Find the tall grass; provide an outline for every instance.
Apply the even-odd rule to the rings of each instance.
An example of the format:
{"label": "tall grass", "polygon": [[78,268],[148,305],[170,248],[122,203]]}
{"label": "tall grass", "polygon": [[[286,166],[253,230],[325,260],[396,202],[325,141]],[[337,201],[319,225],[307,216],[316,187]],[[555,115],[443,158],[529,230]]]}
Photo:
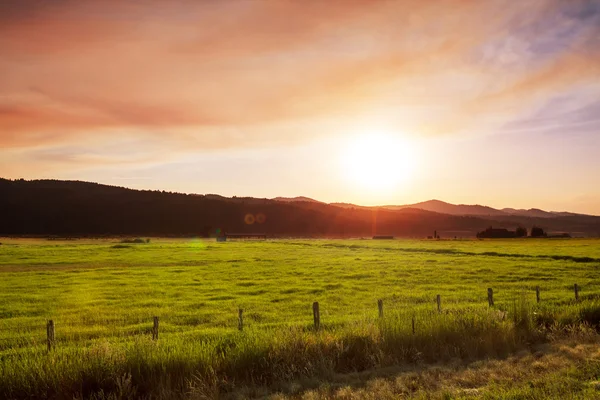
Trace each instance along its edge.
{"label": "tall grass", "polygon": [[[232,390],[235,385],[267,385],[298,378],[356,371],[402,363],[442,361],[456,358],[467,359],[502,356],[531,344],[542,342],[558,332],[597,324],[600,313],[600,303],[594,300],[570,304],[561,309],[533,306],[519,299],[509,311],[478,308],[445,311],[441,313],[406,310],[388,313],[383,319],[365,318],[340,326],[325,326],[318,332],[307,326],[289,326],[269,329],[264,327],[191,340],[182,335],[165,335],[155,343],[146,336],[134,338],[128,341],[97,340],[87,347],[78,347],[64,343],[52,352],[46,352],[42,345],[4,351],[0,357],[0,392],[7,398],[45,398],[102,397],[129,398],[137,397],[172,398],[192,393],[210,397]],[[415,321],[415,332],[411,331],[413,317]]]}

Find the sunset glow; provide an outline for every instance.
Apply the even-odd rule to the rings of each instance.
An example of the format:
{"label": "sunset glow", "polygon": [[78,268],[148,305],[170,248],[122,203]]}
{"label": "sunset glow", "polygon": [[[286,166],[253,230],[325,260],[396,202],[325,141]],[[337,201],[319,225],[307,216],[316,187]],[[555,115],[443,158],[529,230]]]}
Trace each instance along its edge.
{"label": "sunset glow", "polygon": [[374,132],[350,138],[341,155],[341,163],[343,170],[343,175],[350,185],[358,185],[362,189],[367,189],[378,195],[388,194],[394,190],[401,189],[401,185],[413,177],[416,156],[413,147],[408,141],[394,135]]}

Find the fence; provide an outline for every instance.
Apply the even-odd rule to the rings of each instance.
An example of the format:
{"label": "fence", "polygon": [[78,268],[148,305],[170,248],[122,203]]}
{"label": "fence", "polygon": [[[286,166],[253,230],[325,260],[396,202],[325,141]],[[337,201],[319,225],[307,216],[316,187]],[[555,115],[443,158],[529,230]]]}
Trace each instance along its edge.
{"label": "fence", "polygon": [[[47,346],[49,352],[56,348],[55,331],[55,324],[54,320],[47,320]],[[312,306],[313,312],[313,322],[315,331],[319,330],[321,326],[320,309],[319,302],[314,302]],[[152,339],[156,341],[159,339],[159,316],[153,316]],[[238,311],[238,329],[243,332],[244,326],[243,316],[244,310],[240,308]],[[377,302],[378,312],[379,318],[384,318],[384,303],[383,299],[378,299]],[[489,307],[494,307],[494,293],[492,288],[488,288],[487,293],[488,303]],[[442,312],[441,294],[437,294],[435,299],[438,313]],[[579,294],[580,288],[578,284],[574,284],[573,288],[575,301],[579,301]],[[535,290],[537,303],[541,303],[541,291],[539,286],[536,286]],[[412,333],[415,334],[415,319],[413,315],[411,323],[412,327]]]}

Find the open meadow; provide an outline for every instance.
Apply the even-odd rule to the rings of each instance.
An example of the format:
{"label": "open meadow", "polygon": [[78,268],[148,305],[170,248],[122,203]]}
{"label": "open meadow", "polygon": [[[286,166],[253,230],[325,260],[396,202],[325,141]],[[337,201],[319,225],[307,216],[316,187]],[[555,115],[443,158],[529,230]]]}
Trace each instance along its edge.
{"label": "open meadow", "polygon": [[[536,343],[544,343],[560,333],[597,330],[600,319],[600,240],[587,239],[555,240],[364,240],[279,240],[218,243],[210,239],[153,239],[148,243],[122,243],[117,239],[58,241],[35,239],[1,239],[0,253],[0,391],[10,398],[43,397],[152,397],[195,396],[199,398],[228,394],[233,385],[278,387],[279,382],[335,373],[349,373],[407,363],[436,362],[458,358],[468,360],[505,356]],[[55,347],[48,352],[46,340],[46,322],[51,318],[55,324]],[[321,329],[314,330],[312,305],[319,301]],[[159,340],[152,340],[153,316],[159,316]],[[488,305],[487,288],[494,289],[494,307]],[[243,331],[238,331],[238,311],[243,308]],[[383,300],[384,317],[380,319],[377,302]],[[575,301],[574,284],[579,285],[579,299]],[[436,297],[441,295],[441,313],[437,310]],[[540,288],[540,303],[536,303],[536,286]]]}

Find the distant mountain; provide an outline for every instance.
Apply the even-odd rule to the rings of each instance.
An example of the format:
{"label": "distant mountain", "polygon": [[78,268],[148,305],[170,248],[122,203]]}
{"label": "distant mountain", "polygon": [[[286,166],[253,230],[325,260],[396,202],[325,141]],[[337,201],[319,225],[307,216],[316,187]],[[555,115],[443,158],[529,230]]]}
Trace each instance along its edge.
{"label": "distant mountain", "polygon": [[349,209],[368,209],[377,208],[375,207],[363,206],[350,203],[336,202],[332,203],[329,203],[330,205],[342,208]]}
{"label": "distant mountain", "polygon": [[431,200],[429,201],[408,205],[392,206],[382,206],[385,208],[392,210],[396,210],[408,208],[414,208],[429,211],[445,214],[467,216],[467,215],[478,216],[502,216],[506,215],[504,212],[487,206],[477,205],[464,205],[462,204],[456,205],[437,200]]}
{"label": "distant mountain", "polygon": [[[478,205],[453,204],[434,199],[418,203],[405,205],[364,206],[348,203],[340,202],[328,203],[330,205],[347,209],[379,209],[396,210],[415,209],[450,215],[460,216],[501,217],[518,217],[541,218],[572,217],[593,217],[589,215],[565,212],[546,211],[534,208],[530,209],[524,209],[504,208],[500,210],[488,206]],[[326,204],[307,197],[298,197],[290,198],[278,197],[273,200],[289,202],[312,202]]]}
{"label": "distant mountain", "polygon": [[297,196],[299,197],[277,197],[272,199],[272,200],[282,202],[306,202],[323,203],[314,199],[302,196]]}
{"label": "distant mountain", "polygon": [[502,211],[508,214],[512,215],[516,215],[530,217],[546,218],[565,217],[586,216],[588,215],[569,212],[544,211],[544,210],[534,208],[530,209],[523,209],[503,208]]}
{"label": "distant mountain", "polygon": [[561,212],[551,211],[549,212],[555,216],[559,216],[563,217],[570,216],[589,216],[589,215],[577,213],[567,212]]}
{"label": "distant mountain", "polygon": [[495,217],[510,216],[518,216],[534,218],[546,218],[587,216],[594,217],[589,215],[566,212],[545,211],[537,208],[525,209],[504,208],[500,210],[488,206],[478,205],[466,205],[462,204],[456,205],[438,200],[431,200],[409,205],[389,206],[382,207],[393,210],[412,208],[452,215],[491,216]]}
{"label": "distant mountain", "polygon": [[553,218],[559,216],[559,215],[539,209],[532,208],[527,210],[525,209],[503,208],[502,211],[510,215],[515,215],[531,217],[546,218]]}
{"label": "distant mountain", "polygon": [[9,180],[0,178],[0,235],[60,235],[73,236],[128,235],[161,236],[169,235],[188,236],[213,236],[218,230],[233,233],[263,233],[273,237],[289,236],[302,237],[369,237],[375,235],[386,235],[421,238],[432,235],[434,230],[443,237],[473,237],[477,232],[490,227],[513,229],[518,226],[530,228],[535,225],[551,232],[569,232],[577,236],[600,236],[600,217],[555,213],[553,218],[511,214],[483,206],[454,205],[437,200],[405,206],[365,207],[341,203],[328,204],[304,197],[279,200],[244,197],[225,197],[217,195],[186,194],[161,191],[137,190],[79,181],[39,180]]}

